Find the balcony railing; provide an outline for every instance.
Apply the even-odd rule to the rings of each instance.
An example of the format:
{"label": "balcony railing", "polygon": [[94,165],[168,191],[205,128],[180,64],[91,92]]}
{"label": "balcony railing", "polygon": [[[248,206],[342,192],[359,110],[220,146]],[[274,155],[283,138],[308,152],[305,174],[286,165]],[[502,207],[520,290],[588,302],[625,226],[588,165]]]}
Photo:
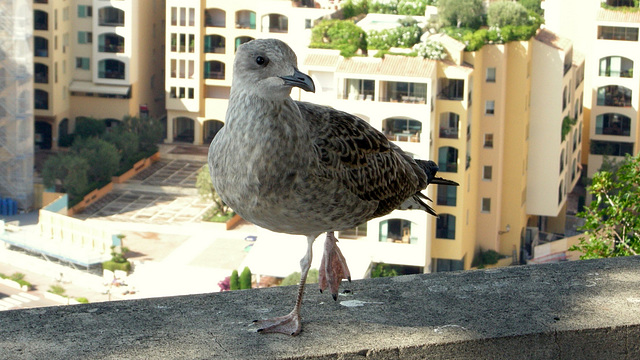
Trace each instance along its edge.
{"label": "balcony railing", "polygon": [[116,71],[112,71],[106,70],[108,71],[99,71],[98,76],[99,78],[110,79],[125,79],[125,74],[124,72]]}

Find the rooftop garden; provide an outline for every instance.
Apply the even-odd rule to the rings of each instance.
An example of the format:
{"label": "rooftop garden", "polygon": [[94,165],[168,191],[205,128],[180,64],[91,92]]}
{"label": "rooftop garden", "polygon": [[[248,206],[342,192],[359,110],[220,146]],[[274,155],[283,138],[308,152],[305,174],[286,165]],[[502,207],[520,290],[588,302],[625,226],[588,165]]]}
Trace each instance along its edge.
{"label": "rooftop garden", "polygon": [[640,12],[640,0],[609,0],[601,3],[601,7],[608,10],[627,12]]}
{"label": "rooftop garden", "polygon": [[[339,49],[342,56],[347,57],[358,55],[366,56],[369,50],[378,50],[375,56],[383,56],[387,54],[399,54],[407,56],[420,56],[431,59],[443,59],[446,54],[442,45],[434,41],[421,42],[421,37],[425,31],[434,32],[442,32],[460,41],[466,45],[465,51],[477,51],[485,44],[501,44],[513,41],[525,41],[533,37],[543,21],[541,15],[540,0],[521,0],[517,2],[504,1],[492,3],[485,14],[481,0],[407,0],[349,0],[342,6],[344,20],[325,20],[316,25],[312,31],[311,48]],[[365,31],[355,23],[369,13],[377,13],[407,16],[399,21],[399,26],[391,29]],[[430,20],[426,26],[421,26],[412,16],[417,15],[424,16],[427,5],[438,5],[438,20]],[[391,52],[393,48],[408,49],[403,52]]]}

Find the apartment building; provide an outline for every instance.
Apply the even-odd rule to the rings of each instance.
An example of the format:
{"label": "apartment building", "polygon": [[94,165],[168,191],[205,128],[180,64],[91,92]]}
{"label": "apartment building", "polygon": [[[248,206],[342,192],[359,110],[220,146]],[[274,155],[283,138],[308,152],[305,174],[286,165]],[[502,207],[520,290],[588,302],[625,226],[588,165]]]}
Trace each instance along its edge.
{"label": "apartment building", "polygon": [[42,149],[55,148],[60,140],[73,131],[76,119],[82,117],[92,117],[105,120],[108,127],[115,126],[125,115],[147,115],[159,118],[165,114],[164,98],[164,2],[123,0],[116,1],[94,0],[80,0],[72,2],[63,0],[35,0],[34,5],[34,92],[36,144]]}
{"label": "apartment building", "polygon": [[270,0],[266,1],[244,0],[231,2],[216,0],[168,0],[166,4],[166,87],[167,131],[166,142],[185,142],[195,144],[208,144],[223,125],[231,86],[235,51],[242,43],[258,38],[277,38],[285,41],[299,54],[307,47],[313,22],[334,12],[338,1],[321,3],[310,1]]}
{"label": "apartment building", "polygon": [[33,14],[30,0],[9,0],[0,2],[0,198],[10,198],[16,201],[20,208],[28,208],[32,206],[33,200],[33,166],[34,162],[33,133],[33,51],[31,45],[33,41]]}
{"label": "apartment building", "polygon": [[[640,62],[640,46],[639,42],[640,12],[624,9],[636,6],[633,0],[601,0],[578,1],[545,0],[543,5],[547,27],[574,42],[577,49],[585,53],[585,77],[584,86],[586,93],[584,99],[584,145],[582,151],[582,163],[588,166],[587,176],[591,176],[600,169],[604,156],[618,160],[626,154],[637,154],[639,150],[640,131],[638,127],[640,99],[640,76],[635,69]],[[564,16],[568,11],[576,15],[570,17]]]}

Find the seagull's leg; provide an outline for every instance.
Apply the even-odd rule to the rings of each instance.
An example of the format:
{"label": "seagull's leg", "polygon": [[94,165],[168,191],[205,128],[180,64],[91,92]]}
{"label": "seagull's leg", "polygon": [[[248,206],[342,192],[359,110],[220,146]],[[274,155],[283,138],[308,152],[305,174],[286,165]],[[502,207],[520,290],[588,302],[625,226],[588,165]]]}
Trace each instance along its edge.
{"label": "seagull's leg", "polygon": [[301,326],[300,310],[304,292],[304,288],[308,272],[309,271],[312,258],[312,246],[317,235],[313,236],[307,236],[308,246],[307,252],[300,262],[301,268],[301,276],[296,303],[292,311],[287,315],[265,320],[255,320],[254,323],[260,328],[256,331],[266,333],[281,333],[294,336],[300,333],[302,327]]}
{"label": "seagull's leg", "polygon": [[335,237],[333,232],[327,232],[327,236],[325,241],[324,252],[319,271],[319,279],[320,291],[324,291],[328,286],[335,301],[336,300],[339,286],[343,278],[345,278],[351,281],[350,273],[345,259],[337,245],[337,240]]}

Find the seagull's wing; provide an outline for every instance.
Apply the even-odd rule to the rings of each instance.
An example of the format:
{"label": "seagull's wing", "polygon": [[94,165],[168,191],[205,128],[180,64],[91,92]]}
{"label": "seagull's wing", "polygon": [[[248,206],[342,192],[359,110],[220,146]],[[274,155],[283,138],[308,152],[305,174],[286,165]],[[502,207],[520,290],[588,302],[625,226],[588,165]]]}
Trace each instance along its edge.
{"label": "seagull's wing", "polygon": [[310,135],[318,158],[318,169],[319,175],[331,178],[336,178],[348,189],[364,201],[378,201],[378,206],[373,216],[381,216],[397,208],[406,200],[427,186],[426,175],[417,163],[396,145],[388,141],[384,134],[374,128],[362,119],[347,113],[324,106],[303,102],[296,102],[303,117],[309,123],[311,131]]}

